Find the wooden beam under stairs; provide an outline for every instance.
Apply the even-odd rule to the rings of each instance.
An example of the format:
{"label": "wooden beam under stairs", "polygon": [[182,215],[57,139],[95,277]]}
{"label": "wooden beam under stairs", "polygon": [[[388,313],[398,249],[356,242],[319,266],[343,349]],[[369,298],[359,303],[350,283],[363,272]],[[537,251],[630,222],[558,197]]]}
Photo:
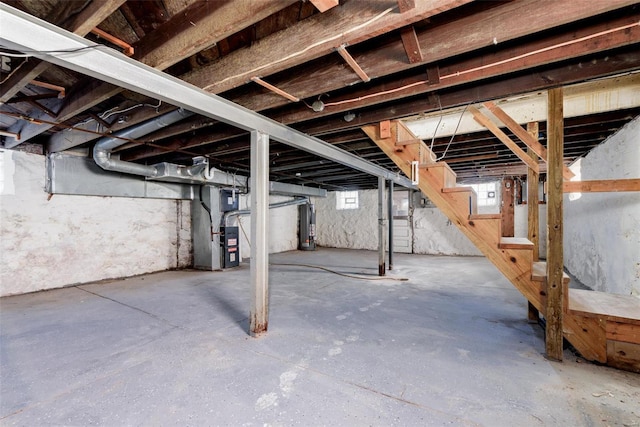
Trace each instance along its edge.
{"label": "wooden beam under stairs", "polygon": [[[476,246],[505,276],[541,314],[545,315],[547,294],[547,268],[544,262],[534,262],[533,252],[534,244],[525,238],[501,238],[501,216],[497,214],[478,214],[475,191],[469,187],[459,187],[456,183],[456,173],[444,162],[432,162],[435,157],[426,144],[416,138],[402,122],[392,120],[389,130],[384,129],[383,138],[379,126],[372,125],[361,128],[409,178],[412,173],[412,163],[419,162],[417,181],[420,189]],[[564,305],[563,335],[586,359],[608,364],[619,368],[640,372],[640,299],[630,296],[618,296],[592,291],[568,290],[569,277],[564,275],[562,281],[565,294]]]}

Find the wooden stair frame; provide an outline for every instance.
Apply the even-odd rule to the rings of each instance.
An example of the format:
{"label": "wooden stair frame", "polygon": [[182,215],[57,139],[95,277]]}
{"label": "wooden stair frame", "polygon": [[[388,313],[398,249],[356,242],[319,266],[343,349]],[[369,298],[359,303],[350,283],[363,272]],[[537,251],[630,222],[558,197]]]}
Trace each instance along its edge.
{"label": "wooden stair frame", "polygon": [[[546,263],[533,261],[533,243],[526,239],[501,237],[501,216],[494,214],[477,214],[476,194],[471,187],[456,187],[456,174],[446,163],[433,161],[436,157],[425,143],[421,141],[400,121],[392,121],[389,130],[385,129],[381,138],[379,125],[365,125],[362,129],[409,178],[418,180],[418,187],[474,244],[526,298],[544,317],[546,310],[547,296]],[[563,335],[580,353],[585,359],[607,364],[623,369],[640,372],[640,300],[631,296],[624,300],[634,308],[637,303],[638,310],[629,309],[615,316],[607,315],[607,309],[596,310],[589,305],[600,292],[587,291],[577,292],[580,303],[571,304],[568,289],[569,277],[564,274],[562,282],[564,297],[563,304]],[[419,162],[418,177],[412,177],[412,162]]]}

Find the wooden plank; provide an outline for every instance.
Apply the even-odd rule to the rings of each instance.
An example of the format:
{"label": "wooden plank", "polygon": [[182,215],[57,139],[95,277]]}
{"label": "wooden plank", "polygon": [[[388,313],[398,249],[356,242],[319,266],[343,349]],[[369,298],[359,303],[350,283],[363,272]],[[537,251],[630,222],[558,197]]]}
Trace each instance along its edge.
{"label": "wooden plank", "polygon": [[617,341],[627,342],[636,344],[640,344],[640,325],[628,323],[623,323],[612,321],[607,321],[606,328],[606,333],[607,339]]}
{"label": "wooden plank", "polygon": [[336,6],[338,6],[339,2],[338,0],[310,0],[311,3],[322,13],[323,13],[332,8]]}
{"label": "wooden plank", "polygon": [[[547,266],[546,262],[542,261],[533,262],[532,269],[532,280],[546,282]],[[563,283],[568,284],[570,281],[570,276],[563,272]]]}
{"label": "wooden plank", "polygon": [[631,192],[640,191],[640,179],[613,179],[611,180],[598,180],[576,181],[565,181],[563,185],[563,191],[566,193],[607,192]]}
{"label": "wooden plank", "polygon": [[640,325],[640,299],[630,295],[620,295],[594,291],[575,289],[571,289],[570,293],[569,308],[570,312],[585,316],[597,317],[601,317],[610,321]]}
{"label": "wooden plank", "polygon": [[[527,170],[527,207],[528,229],[528,238],[534,245],[533,261],[538,261],[539,257],[539,174],[529,168]],[[532,122],[527,124],[527,132],[537,141],[538,139],[538,122]],[[538,163],[538,154],[529,146],[527,152],[534,162]]]}
{"label": "wooden plank", "polygon": [[563,320],[564,323],[563,328],[564,335],[571,344],[580,352],[581,356],[588,360],[603,363],[607,362],[605,321],[601,319],[581,316],[577,315],[566,315]]}
{"label": "wooden plank", "polygon": [[358,76],[363,82],[368,82],[371,80],[370,78],[357,62],[349,53],[346,49],[346,45],[340,45],[336,50],[345,61]]}
{"label": "wooden plank", "polygon": [[548,118],[547,122],[548,160],[547,180],[548,184],[547,203],[547,290],[546,321],[546,351],[547,357],[557,360],[563,360],[563,325],[564,303],[565,296],[563,292],[563,216],[562,166],[564,138],[563,95],[562,87],[548,90]]}
{"label": "wooden plank", "polygon": [[530,168],[539,173],[539,168],[538,163],[533,160],[512,140],[501,130],[486,116],[473,106],[469,106],[468,109],[472,114],[477,122],[487,128],[492,133],[502,142],[521,160]]}
{"label": "wooden plank", "polygon": [[614,367],[625,370],[640,373],[640,345],[630,343],[615,341],[607,341],[607,364]]}
{"label": "wooden plank", "polygon": [[499,243],[499,247],[503,249],[529,249],[529,250],[533,249],[533,244],[529,240],[525,238],[507,237],[501,237]]}
{"label": "wooden plank", "polygon": [[501,207],[502,217],[502,237],[513,237],[515,234],[515,224],[514,220],[515,206],[515,187],[514,189],[515,181],[511,178],[506,178],[502,180],[501,191],[502,209]]}
{"label": "wooden plank", "polygon": [[[102,1],[93,1],[82,10],[77,15],[70,24],[63,27],[79,35],[84,36],[120,7],[127,0],[104,0]],[[28,62],[21,66],[20,70],[13,74],[0,86],[0,103],[6,102],[15,95],[34,79],[48,68],[50,63],[31,58]]]}
{"label": "wooden plank", "polygon": [[401,39],[406,53],[409,61],[409,63],[413,64],[423,62],[424,60],[420,46],[414,26],[410,26],[405,28],[401,30]]}
{"label": "wooden plank", "polygon": [[[520,126],[519,124],[498,106],[494,102],[489,101],[482,104],[497,118],[523,142],[531,149],[538,155],[541,160],[547,163],[547,149],[539,143],[537,139]],[[563,176],[565,180],[569,180],[575,176],[564,164],[563,166]]]}

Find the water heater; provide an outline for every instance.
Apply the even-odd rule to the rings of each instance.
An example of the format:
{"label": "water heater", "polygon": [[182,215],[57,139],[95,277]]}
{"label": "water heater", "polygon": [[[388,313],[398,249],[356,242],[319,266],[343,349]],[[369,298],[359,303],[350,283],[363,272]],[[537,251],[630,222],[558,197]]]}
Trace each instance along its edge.
{"label": "water heater", "polygon": [[310,203],[307,203],[299,206],[299,249],[302,250],[312,251],[316,249],[315,234],[315,214],[314,205]]}

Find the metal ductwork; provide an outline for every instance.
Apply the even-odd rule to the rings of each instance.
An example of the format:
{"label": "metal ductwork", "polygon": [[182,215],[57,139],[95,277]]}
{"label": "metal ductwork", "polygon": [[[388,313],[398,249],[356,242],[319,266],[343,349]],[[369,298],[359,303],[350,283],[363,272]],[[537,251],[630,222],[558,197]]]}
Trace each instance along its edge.
{"label": "metal ductwork", "polygon": [[[280,202],[273,203],[268,206],[270,209],[307,204],[311,203],[308,197],[299,197],[291,200]],[[222,218],[221,225],[226,227],[228,217],[237,216],[249,215],[251,212],[251,210],[235,210],[233,211],[229,211],[224,213]]]}
{"label": "metal ductwork", "polygon": [[173,182],[194,183],[204,183],[212,178],[207,159],[203,157],[195,158],[193,166],[186,166],[169,163],[161,163],[154,165],[143,165],[114,158],[112,152],[119,147],[127,143],[129,139],[135,139],[156,131],[193,115],[194,113],[182,109],[178,109],[135,126],[130,127],[111,136],[100,139],[94,147],[93,158],[97,165],[106,170],[144,176],[151,179]]}

